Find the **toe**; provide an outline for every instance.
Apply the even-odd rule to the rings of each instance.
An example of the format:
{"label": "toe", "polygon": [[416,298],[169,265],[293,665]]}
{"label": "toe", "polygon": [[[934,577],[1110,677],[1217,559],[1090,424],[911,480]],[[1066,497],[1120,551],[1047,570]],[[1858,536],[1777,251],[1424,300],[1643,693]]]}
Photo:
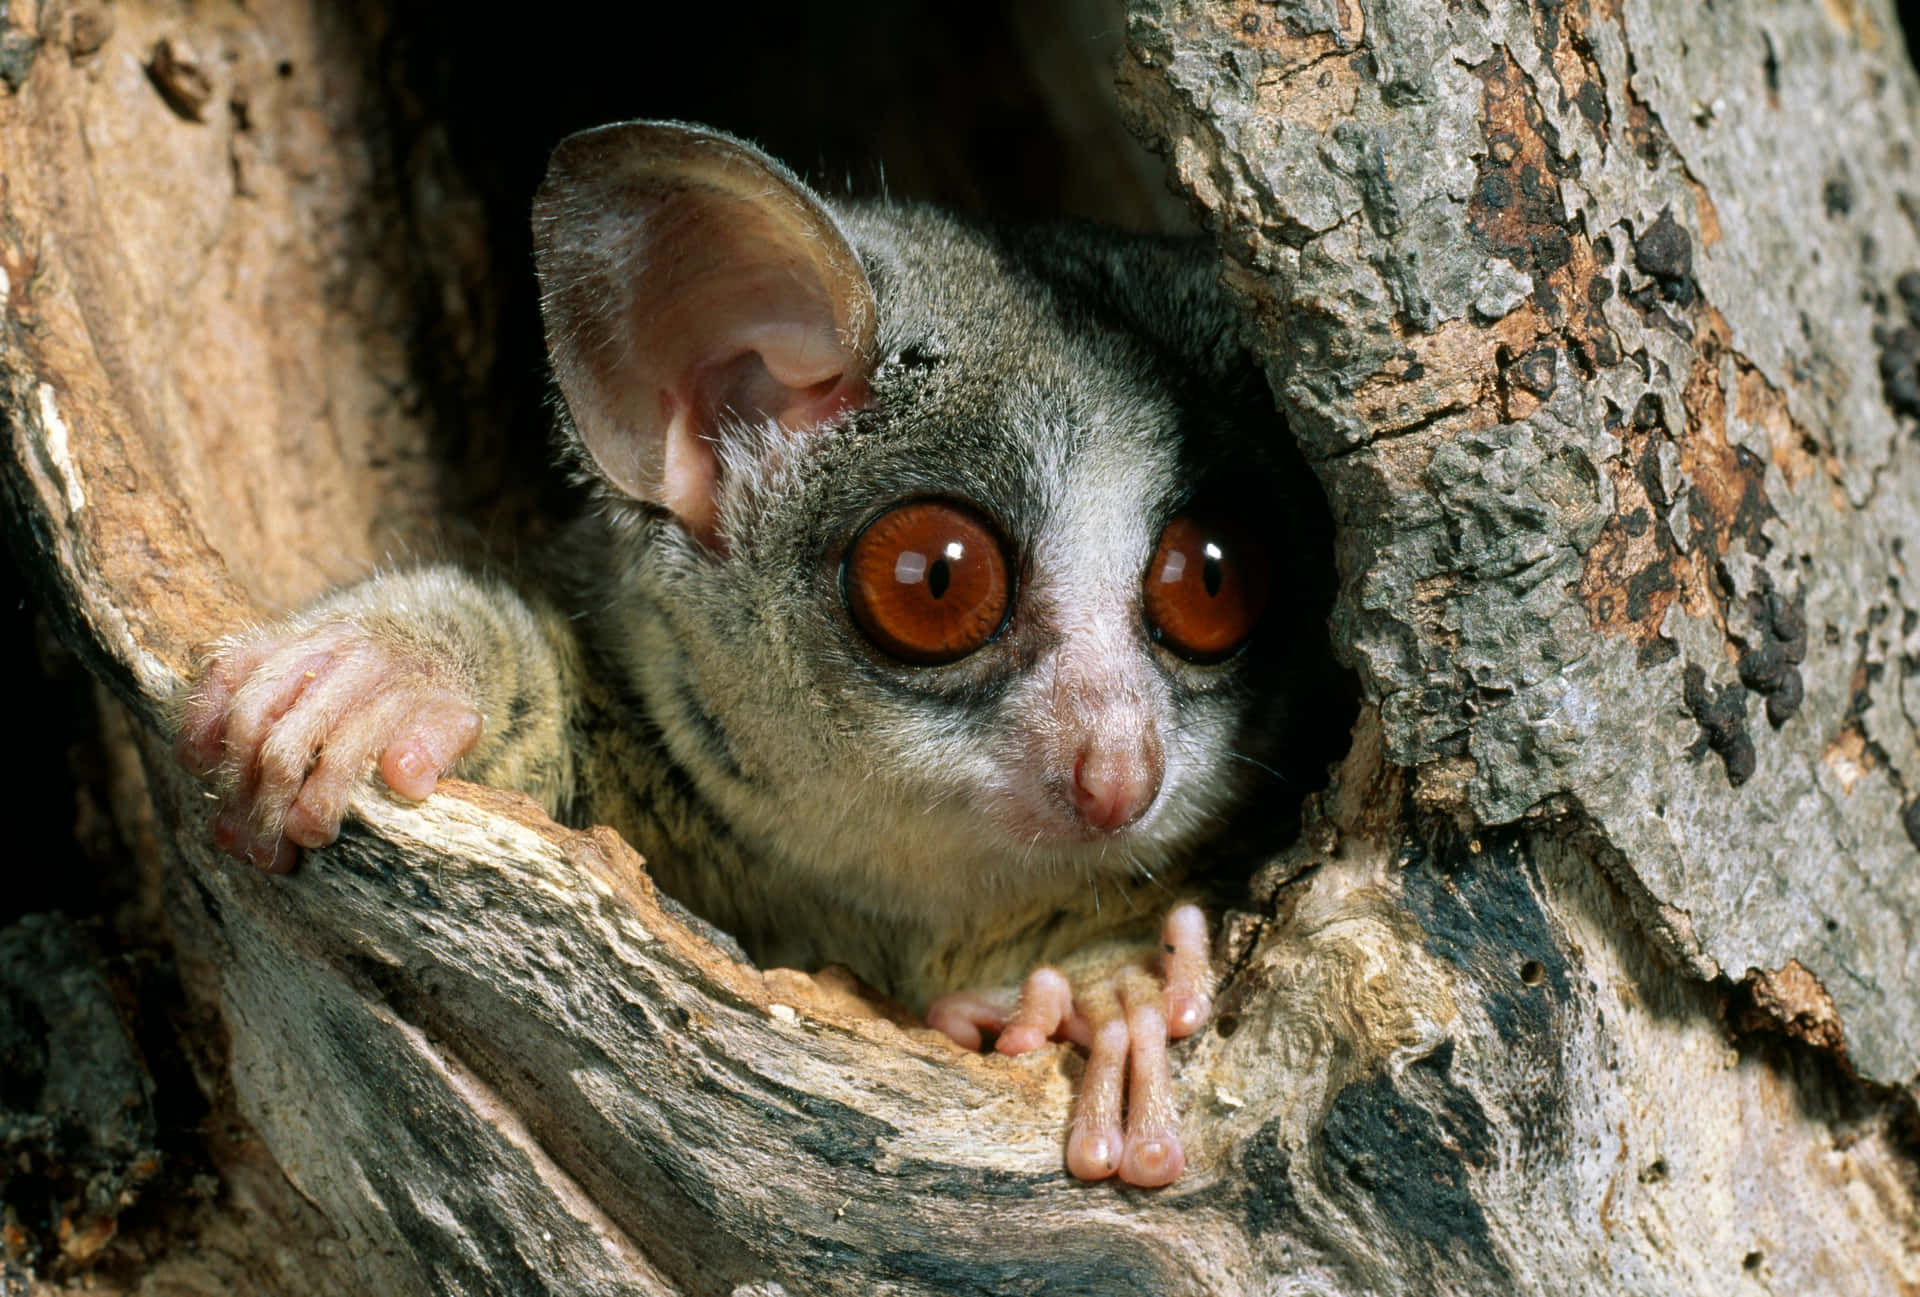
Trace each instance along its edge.
{"label": "toe", "polygon": [[1204,1024],[1211,1012],[1211,964],[1206,920],[1199,907],[1182,904],[1170,912],[1164,923],[1162,937],[1162,959],[1165,987],[1166,1036],[1176,1039],[1191,1035]]}
{"label": "toe", "polygon": [[1126,1140],[1119,1172],[1124,1182],[1143,1187],[1163,1186],[1178,1177],[1184,1169],[1184,1156],[1178,1138],[1178,1115],[1174,1101],[1167,1044],[1167,1022],[1161,988],[1145,975],[1124,980],[1121,990],[1126,1015],[1128,1062]]}
{"label": "toe", "polygon": [[1141,1138],[1128,1137],[1119,1170],[1120,1178],[1126,1183],[1140,1187],[1160,1187],[1173,1182],[1184,1172],[1184,1152],[1176,1136],[1170,1135]]}
{"label": "toe", "polygon": [[977,991],[949,992],[935,998],[928,1006],[925,1015],[926,1025],[941,1032],[967,1050],[980,1050],[985,1034],[999,1031],[1006,1020],[1005,1009]]}
{"label": "toe", "polygon": [[329,844],[337,838],[344,806],[329,803],[312,795],[311,780],[287,811],[282,827],[282,832],[287,840],[302,848],[318,848]]}
{"label": "toe", "polygon": [[269,856],[260,866],[264,872],[275,874],[287,874],[292,872],[298,863],[300,850],[296,844],[283,837],[274,842]]}
{"label": "toe", "polygon": [[998,1052],[1008,1055],[1019,1055],[1042,1047],[1054,1038],[1072,1010],[1072,993],[1070,984],[1063,974],[1051,967],[1043,967],[1030,973],[1023,986],[1017,1010],[1001,1031],[996,1044]]}
{"label": "toe", "polygon": [[1067,1145],[1068,1170],[1083,1181],[1111,1177],[1120,1167],[1126,1141],[1120,1124],[1128,1045],[1128,1028],[1124,1017],[1115,1012],[1094,1024],[1086,1068]]}

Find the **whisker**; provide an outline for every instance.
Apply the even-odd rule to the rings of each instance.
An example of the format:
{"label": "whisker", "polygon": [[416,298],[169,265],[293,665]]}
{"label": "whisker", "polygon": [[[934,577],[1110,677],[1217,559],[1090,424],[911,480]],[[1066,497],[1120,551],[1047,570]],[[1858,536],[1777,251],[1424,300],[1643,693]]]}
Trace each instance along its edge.
{"label": "whisker", "polygon": [[1285,783],[1291,782],[1288,777],[1269,765],[1251,756],[1233,749],[1223,749],[1224,755],[1232,759],[1241,761],[1263,771],[1280,782]]}
{"label": "whisker", "polygon": [[1231,823],[1234,819],[1225,810],[1218,808],[1184,807],[1183,813],[1196,819],[1221,824]]}

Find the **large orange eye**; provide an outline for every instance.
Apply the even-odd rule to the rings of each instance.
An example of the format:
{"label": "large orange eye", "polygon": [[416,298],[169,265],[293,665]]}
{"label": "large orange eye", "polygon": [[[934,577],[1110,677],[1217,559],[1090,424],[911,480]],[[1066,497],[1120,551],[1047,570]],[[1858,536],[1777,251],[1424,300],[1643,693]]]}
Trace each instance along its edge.
{"label": "large orange eye", "polygon": [[925,500],[901,504],[874,518],[854,539],[842,563],[842,583],[849,610],[858,627],[877,647],[904,661],[925,666],[950,662],[977,650],[997,633],[1006,619],[1010,601],[1009,577],[998,534],[984,519],[967,507],[943,501]]}
{"label": "large orange eye", "polygon": [[1233,654],[1248,639],[1264,608],[1268,594],[1268,561],[1263,547],[1241,525],[1200,514],[1181,514],[1166,526],[1148,567],[1144,587],[1144,608],[1154,638],[1182,656],[1197,662],[1217,662]]}

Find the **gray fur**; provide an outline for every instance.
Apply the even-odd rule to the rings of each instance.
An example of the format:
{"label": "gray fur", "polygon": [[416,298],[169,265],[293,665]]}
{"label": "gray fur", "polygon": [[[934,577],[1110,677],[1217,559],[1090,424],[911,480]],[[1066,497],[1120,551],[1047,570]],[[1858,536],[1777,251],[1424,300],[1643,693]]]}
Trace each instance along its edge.
{"label": "gray fur", "polygon": [[[1226,664],[1195,666],[1152,642],[1141,608],[1142,577],[1162,526],[1195,490],[1215,480],[1246,487],[1278,429],[1268,401],[1239,354],[1208,247],[1077,226],[1001,231],[915,205],[827,203],[873,288],[874,325],[867,403],[824,429],[793,433],[770,423],[728,423],[718,440],[721,553],[701,544],[669,514],[607,482],[563,417],[562,434],[598,489],[556,557],[553,606],[485,616],[460,609],[514,596],[441,568],[432,580],[451,590],[433,619],[473,622],[467,648],[513,679],[534,668],[554,676],[516,695],[560,711],[488,728],[460,774],[524,785],[568,819],[613,824],[636,843],[665,889],[740,938],[756,959],[805,966],[841,961],[915,1007],[956,984],[1001,980],[1136,918],[1154,924],[1279,738],[1286,651],[1273,636]],[[1003,636],[950,666],[902,666],[869,645],[852,623],[839,591],[841,557],[854,533],[882,507],[925,495],[968,500],[1005,530],[1017,583],[1015,610]],[[1124,841],[1036,843],[1004,826],[1033,795],[1031,754],[1066,706],[1132,711],[1158,725],[1167,768],[1159,797]],[[567,734],[571,760],[527,748]],[[538,640],[503,649],[502,625]],[[347,601],[381,602],[380,578]],[[549,315],[549,333],[592,325]]]}

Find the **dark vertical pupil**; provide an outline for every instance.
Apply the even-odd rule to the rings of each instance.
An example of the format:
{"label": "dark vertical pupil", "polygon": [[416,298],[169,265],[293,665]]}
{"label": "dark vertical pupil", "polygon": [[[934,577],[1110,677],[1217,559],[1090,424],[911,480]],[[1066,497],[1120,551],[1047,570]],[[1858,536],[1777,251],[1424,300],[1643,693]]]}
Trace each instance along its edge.
{"label": "dark vertical pupil", "polygon": [[1211,597],[1218,596],[1222,581],[1221,563],[1218,558],[1210,556],[1204,560],[1202,573],[1203,581],[1207,594]]}
{"label": "dark vertical pupil", "polygon": [[943,597],[950,585],[950,573],[948,561],[942,558],[935,561],[928,572],[927,580],[929,591],[936,600]]}

